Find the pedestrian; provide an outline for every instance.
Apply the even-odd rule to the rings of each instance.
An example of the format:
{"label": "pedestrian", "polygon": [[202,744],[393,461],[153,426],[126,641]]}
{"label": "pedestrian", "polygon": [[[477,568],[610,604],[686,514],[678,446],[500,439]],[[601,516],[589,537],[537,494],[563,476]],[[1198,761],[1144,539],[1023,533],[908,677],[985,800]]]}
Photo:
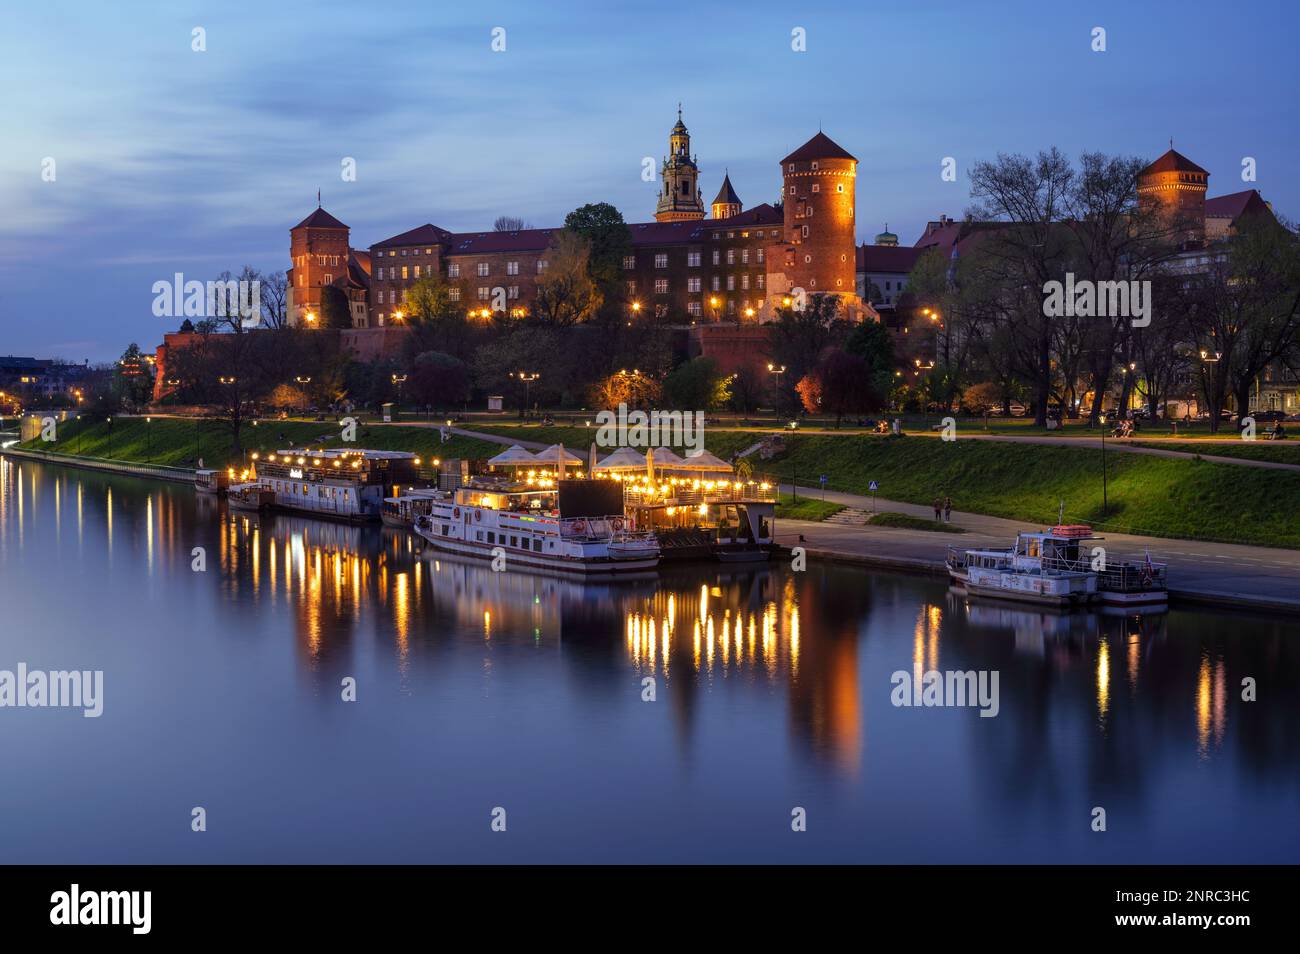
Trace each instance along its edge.
{"label": "pedestrian", "polygon": [[944,523],[950,523],[951,519],[952,505],[951,497],[945,497],[943,505],[944,511]]}
{"label": "pedestrian", "polygon": [[936,497],[933,502],[934,519],[937,523],[940,519],[941,515],[942,502],[940,498]]}

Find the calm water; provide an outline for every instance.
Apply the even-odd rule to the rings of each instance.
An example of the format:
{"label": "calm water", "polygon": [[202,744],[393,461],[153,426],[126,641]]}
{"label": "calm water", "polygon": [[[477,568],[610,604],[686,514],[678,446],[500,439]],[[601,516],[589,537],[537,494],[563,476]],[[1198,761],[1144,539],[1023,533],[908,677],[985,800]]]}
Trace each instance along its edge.
{"label": "calm water", "polygon": [[[874,861],[1300,862],[1300,630],[1287,620],[1187,611],[1140,621],[1094,616],[1061,617],[966,602],[940,582],[840,568],[675,571],[651,583],[589,586],[435,559],[402,534],[281,516],[251,521],[177,486],[5,460],[0,471],[0,668],[104,670],[104,715],[94,720],[68,709],[0,709],[0,854],[5,862]],[[890,700],[894,671],[998,670],[1000,715],[982,719],[974,708],[895,708]],[[1239,702],[1244,676],[1258,680],[1260,702]],[[808,832],[790,832],[792,807],[807,809]],[[190,832],[192,807],[207,808],[208,831]],[[1093,805],[1107,809],[1107,832],[1089,830]],[[507,833],[489,831],[494,807],[507,809]],[[340,700],[343,677],[356,677],[358,702]],[[207,573],[191,571],[194,546],[207,549]],[[642,702],[643,677],[656,677],[657,701]]]}

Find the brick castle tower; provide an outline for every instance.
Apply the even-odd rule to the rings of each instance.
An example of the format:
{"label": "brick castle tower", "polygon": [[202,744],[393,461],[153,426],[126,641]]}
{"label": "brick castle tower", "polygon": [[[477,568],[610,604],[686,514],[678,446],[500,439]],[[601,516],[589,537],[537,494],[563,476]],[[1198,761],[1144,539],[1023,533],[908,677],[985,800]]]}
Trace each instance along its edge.
{"label": "brick castle tower", "polygon": [[319,207],[290,231],[291,243],[292,278],[290,306],[287,310],[289,324],[310,325],[313,321],[309,315],[319,320],[321,309],[321,290],[324,286],[346,282],[349,272],[349,227]]}
{"label": "brick castle tower", "polygon": [[1209,172],[1171,148],[1139,173],[1137,187],[1139,206],[1145,210],[1155,210],[1168,217],[1170,226],[1184,242],[1200,240],[1205,236],[1206,199]]}
{"label": "brick castle tower", "polygon": [[698,185],[699,170],[690,152],[690,137],[681,117],[680,103],[677,121],[670,133],[670,152],[662,164],[662,188],[655,212],[655,221],[664,222],[704,219],[705,211]]}
{"label": "brick castle tower", "polygon": [[790,292],[801,288],[806,295],[825,293],[840,295],[849,317],[860,317],[860,303],[856,294],[855,204],[856,158],[820,131],[816,136],[782,160],[784,224],[784,283]]}

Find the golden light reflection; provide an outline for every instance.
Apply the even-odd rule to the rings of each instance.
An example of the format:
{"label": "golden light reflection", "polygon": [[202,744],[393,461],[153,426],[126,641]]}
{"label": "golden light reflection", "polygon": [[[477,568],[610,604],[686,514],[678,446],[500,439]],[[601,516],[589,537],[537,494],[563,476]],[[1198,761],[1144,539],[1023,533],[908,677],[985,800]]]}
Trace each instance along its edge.
{"label": "golden light reflection", "polygon": [[1096,670],[1097,705],[1099,718],[1104,724],[1109,709],[1110,677],[1109,640],[1103,637],[1099,643]]}

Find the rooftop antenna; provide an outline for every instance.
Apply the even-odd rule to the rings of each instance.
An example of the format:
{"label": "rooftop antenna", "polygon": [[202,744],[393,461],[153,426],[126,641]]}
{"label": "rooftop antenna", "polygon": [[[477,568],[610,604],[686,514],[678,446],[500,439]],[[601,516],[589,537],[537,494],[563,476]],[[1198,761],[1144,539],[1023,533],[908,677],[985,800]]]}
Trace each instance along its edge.
{"label": "rooftop antenna", "polygon": [[319,188],[318,189],[318,208],[321,208],[321,192]]}

